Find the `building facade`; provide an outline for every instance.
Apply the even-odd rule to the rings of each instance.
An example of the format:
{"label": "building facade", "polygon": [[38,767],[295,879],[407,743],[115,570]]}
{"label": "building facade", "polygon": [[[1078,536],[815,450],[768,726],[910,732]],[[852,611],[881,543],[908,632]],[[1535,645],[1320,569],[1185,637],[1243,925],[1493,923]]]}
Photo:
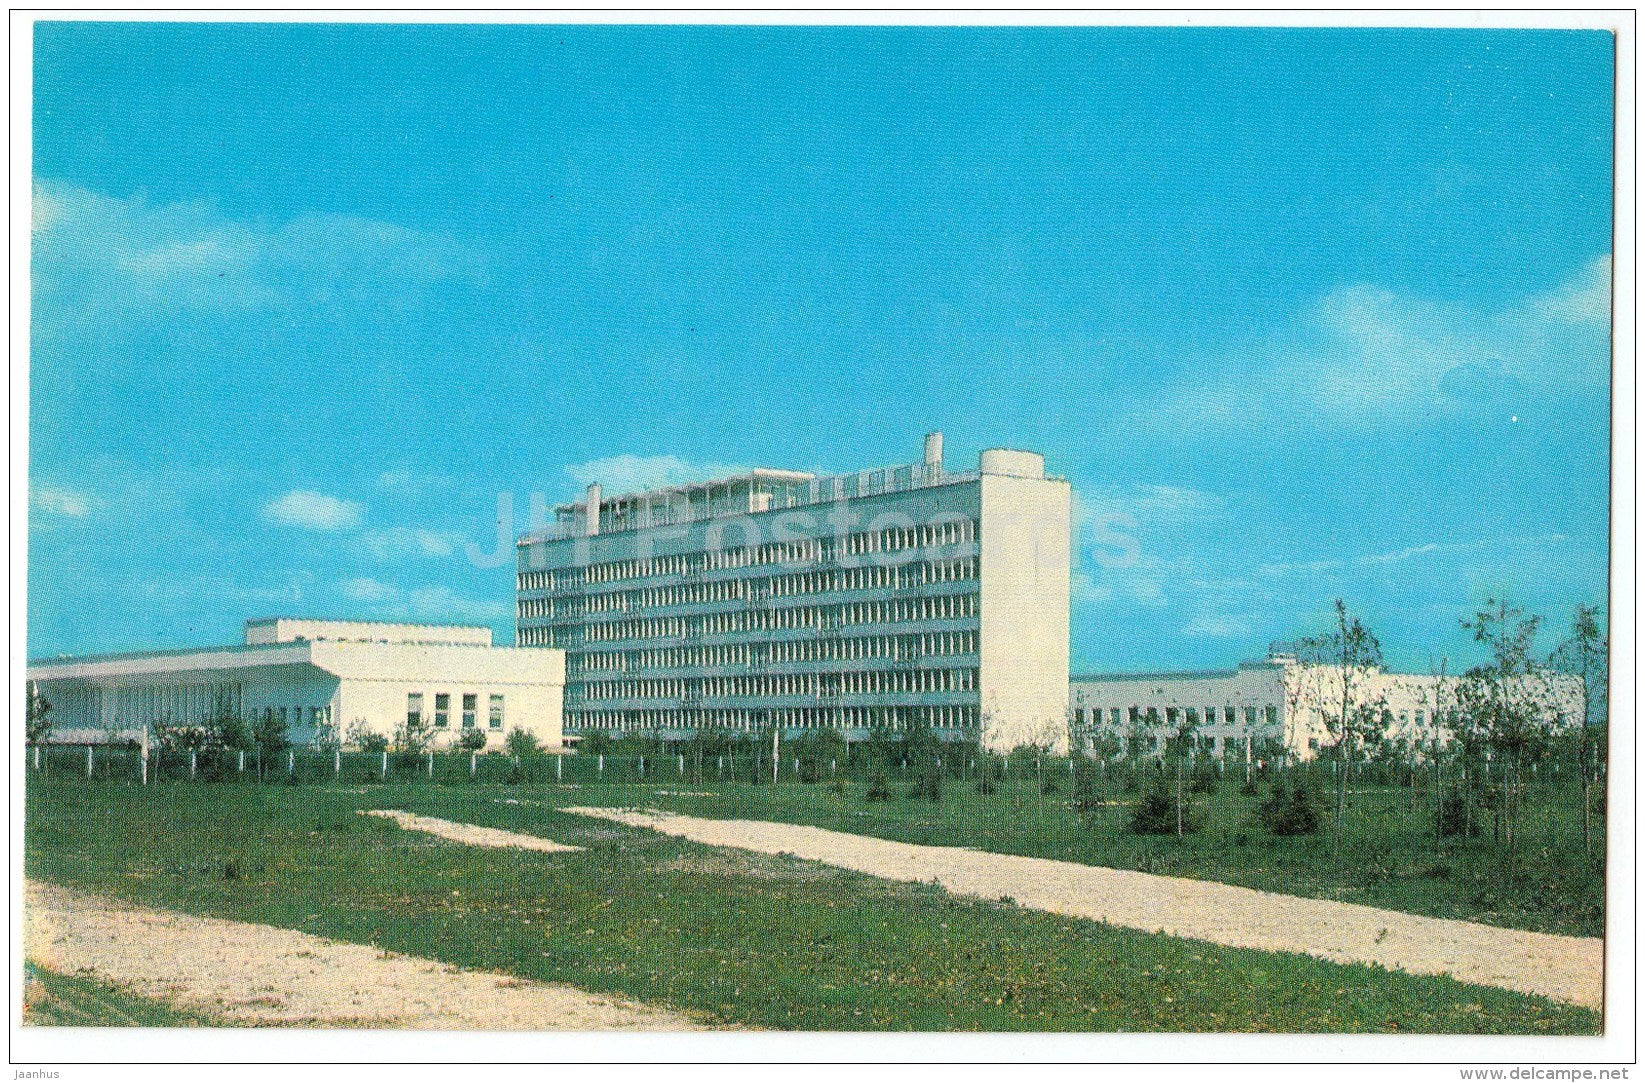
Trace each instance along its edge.
{"label": "building facade", "polygon": [[29,663],[28,678],[51,705],[54,741],[74,744],[145,738],[155,723],[198,725],[227,714],[249,719],[272,717],[284,722],[293,743],[308,743],[325,730],[391,734],[409,719],[429,728],[437,746],[457,739],[466,729],[481,732],[499,747],[507,732],[516,728],[531,732],[544,747],[561,746],[565,656],[558,652],[492,646],[490,628],[272,618],[246,621],[244,645],[41,660]]}
{"label": "building facade", "polygon": [[750,733],[840,730],[849,740],[923,725],[945,739],[979,738],[995,749],[1066,733],[1069,615],[1069,486],[1046,475],[1039,454],[985,450],[975,471],[946,472],[940,434],[931,434],[921,462],[837,476],[768,469],[702,483],[610,497],[592,484],[583,501],[558,507],[554,526],[518,540],[517,643],[565,651],[567,732],[636,732],[677,739],[707,729]]}
{"label": "building facade", "polygon": [[[1135,732],[1150,753],[1159,754],[1168,736],[1185,726],[1192,729],[1194,747],[1221,757],[1282,749],[1288,757],[1308,761],[1334,745],[1330,721],[1341,713],[1342,675],[1335,667],[1300,662],[1293,656],[1275,653],[1262,661],[1241,663],[1235,670],[1146,674],[1080,675],[1071,679],[1071,725],[1078,743],[1090,750],[1105,736],[1125,741]],[[1458,677],[1398,673],[1370,667],[1353,673],[1351,685],[1354,702],[1377,704],[1381,714],[1381,738],[1401,753],[1419,757],[1451,743],[1458,727]],[[1548,674],[1538,679],[1537,697],[1555,728],[1578,726],[1585,715],[1581,679],[1569,675]]]}

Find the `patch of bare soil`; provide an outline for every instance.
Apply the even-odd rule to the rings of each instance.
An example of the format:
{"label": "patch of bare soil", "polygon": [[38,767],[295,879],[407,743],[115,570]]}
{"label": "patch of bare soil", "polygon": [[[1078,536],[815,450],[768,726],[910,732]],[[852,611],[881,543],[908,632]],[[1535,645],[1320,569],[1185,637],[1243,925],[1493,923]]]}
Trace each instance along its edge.
{"label": "patch of bare soil", "polygon": [[788,854],[892,880],[938,884],[953,894],[1014,901],[1019,906],[1126,927],[1243,948],[1305,954],[1340,963],[1371,964],[1418,974],[1432,974],[1544,996],[1597,1010],[1603,1002],[1603,940],[1553,935],[1422,916],[1343,902],[1296,897],[1219,883],[960,848],[917,845],[805,826],[760,821],[703,819],[664,812],[564,807],[562,811],[596,817],[713,845],[771,854]]}
{"label": "patch of bare soil", "polygon": [[359,814],[390,819],[405,830],[422,832],[455,842],[489,848],[515,848],[543,852],[561,852],[580,851],[582,847],[558,843],[545,838],[493,828],[461,823],[397,810],[362,810]]}
{"label": "patch of bare soil", "polygon": [[701,1025],[683,1014],[502,974],[462,970],[431,959],[388,953],[374,947],[335,941],[288,929],[141,908],[38,881],[25,882],[25,950],[29,959],[61,973],[93,975],[140,995],[243,1025],[417,1029],[533,1030],[700,1030]]}

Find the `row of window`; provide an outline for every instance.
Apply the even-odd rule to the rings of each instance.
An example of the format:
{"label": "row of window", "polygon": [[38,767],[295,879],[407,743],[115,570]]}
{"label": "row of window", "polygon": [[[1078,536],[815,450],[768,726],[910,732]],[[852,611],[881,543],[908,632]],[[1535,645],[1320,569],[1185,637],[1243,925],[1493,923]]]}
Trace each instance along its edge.
{"label": "row of window", "polygon": [[957,515],[946,515],[927,524],[842,535],[731,548],[711,547],[705,552],[604,562],[580,568],[524,571],[517,578],[519,591],[551,591],[577,589],[593,584],[657,576],[694,574],[722,569],[835,560],[916,549],[965,544],[977,540],[977,520]]}
{"label": "row of window", "polygon": [[1270,727],[1278,726],[1278,708],[1272,704],[1261,708],[1252,706],[1237,708],[1232,706],[1196,708],[1165,707],[1162,712],[1158,707],[1115,707],[1105,708],[1076,708],[1074,712],[1075,727],[1099,727],[1105,724],[1112,729],[1141,727],[1146,729],[1165,728],[1174,731],[1183,727],[1192,728],[1221,725],[1230,729],[1238,728],[1242,721],[1245,731],[1255,730],[1260,723]]}
{"label": "row of window", "polygon": [[700,666],[755,666],[771,663],[845,661],[880,659],[911,661],[927,657],[975,654],[978,648],[976,631],[776,641],[766,644],[733,644],[676,647],[622,651],[580,652],[568,658],[568,675],[596,672],[624,672]]}
{"label": "row of window", "polygon": [[[444,692],[434,693],[432,725],[437,730],[450,728],[451,718],[452,694]],[[425,694],[418,692],[408,693],[406,716],[408,728],[415,730],[423,727],[425,723]],[[461,729],[478,729],[478,714],[479,696],[475,693],[461,693]],[[492,730],[501,730],[504,725],[504,696],[500,694],[490,694],[488,704],[487,727]]]}
{"label": "row of window", "polygon": [[604,612],[648,611],[668,607],[741,601],[757,602],[772,598],[862,590],[887,590],[910,589],[933,584],[970,581],[978,577],[978,558],[974,556],[894,567],[882,566],[822,570],[758,579],[743,579],[615,591],[569,597],[522,598],[516,603],[519,618],[570,618]]}
{"label": "row of window", "polygon": [[917,723],[936,729],[955,730],[976,730],[981,715],[976,705],[924,705],[908,707],[795,707],[752,710],[746,708],[662,710],[583,710],[566,714],[567,727],[576,731],[603,730],[634,732],[728,730],[763,734],[772,724],[788,729],[883,729],[902,732]]}
{"label": "row of window", "polygon": [[977,669],[967,667],[954,669],[921,669],[835,673],[779,674],[690,678],[647,678],[593,681],[567,688],[567,698],[571,700],[740,698],[759,698],[803,696],[823,698],[850,695],[909,694],[974,691],[977,686]]}
{"label": "row of window", "polygon": [[710,635],[757,633],[783,630],[844,631],[852,626],[970,618],[977,615],[977,595],[970,593],[923,598],[741,611],[684,616],[641,618],[583,625],[518,628],[517,641],[521,646],[572,648],[583,642],[610,642],[634,639],[688,638]]}
{"label": "row of window", "polygon": [[254,719],[259,716],[266,722],[278,721],[279,725],[293,727],[304,725],[306,719],[307,725],[313,728],[330,723],[331,709],[328,704],[321,706],[293,706],[289,708],[289,715],[287,706],[266,706],[253,712]]}

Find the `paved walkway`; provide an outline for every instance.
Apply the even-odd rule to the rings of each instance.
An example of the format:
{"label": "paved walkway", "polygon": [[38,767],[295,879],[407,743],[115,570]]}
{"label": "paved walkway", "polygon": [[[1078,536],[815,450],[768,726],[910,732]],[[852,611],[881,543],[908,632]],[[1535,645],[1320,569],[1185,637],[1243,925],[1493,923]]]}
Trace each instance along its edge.
{"label": "paved walkway", "polygon": [[1276,894],[1230,885],[1045,859],[904,843],[804,826],[758,821],[705,819],[667,813],[594,808],[564,808],[568,812],[606,819],[708,844],[771,854],[787,854],[892,880],[937,883],[953,894],[1012,900],[1019,906],[1235,947],[1305,954],[1340,963],[1373,964],[1417,974],[1449,975],[1461,981],[1495,986],[1599,1009],[1603,995],[1603,940],[1552,935],[1416,915],[1354,904]]}

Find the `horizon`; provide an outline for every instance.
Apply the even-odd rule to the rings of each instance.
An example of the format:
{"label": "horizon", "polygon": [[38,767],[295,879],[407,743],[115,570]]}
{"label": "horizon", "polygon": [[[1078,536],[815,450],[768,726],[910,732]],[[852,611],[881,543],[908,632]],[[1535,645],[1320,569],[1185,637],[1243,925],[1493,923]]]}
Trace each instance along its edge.
{"label": "horizon", "polygon": [[941,429],[954,469],[992,446],[1031,449],[1074,488],[1073,672],[1225,669],[1321,627],[1339,596],[1380,636],[1391,667],[1420,673],[1430,653],[1473,657],[1460,619],[1502,594],[1547,618],[1546,652],[1579,604],[1607,604],[1609,570],[1613,40],[1602,31],[276,25],[41,22],[35,25],[28,656],[209,645],[268,613],[489,626],[500,645],[514,643],[514,566],[480,567],[468,552],[495,549],[501,494],[520,521],[533,501],[570,502],[593,480],[610,495],[764,465],[829,474],[917,461],[921,435]]}

